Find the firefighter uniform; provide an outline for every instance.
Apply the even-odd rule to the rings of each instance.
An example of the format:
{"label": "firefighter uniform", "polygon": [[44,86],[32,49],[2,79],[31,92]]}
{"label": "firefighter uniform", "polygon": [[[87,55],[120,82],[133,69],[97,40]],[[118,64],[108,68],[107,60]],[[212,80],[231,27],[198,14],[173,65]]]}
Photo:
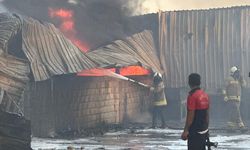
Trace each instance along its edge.
{"label": "firefighter uniform", "polygon": [[241,118],[240,110],[241,92],[242,87],[245,86],[246,82],[241,78],[240,80],[236,79],[232,76],[230,76],[226,81],[225,90],[223,90],[224,98],[224,100],[228,103],[229,111],[229,119],[228,126],[231,127],[235,127],[237,126],[241,128],[244,127],[244,124]]}
{"label": "firefighter uniform", "polygon": [[151,89],[153,98],[153,112],[152,127],[155,128],[156,126],[157,118],[160,118],[161,120],[161,124],[162,122],[161,127],[164,128],[165,128],[166,124],[165,120],[165,116],[164,114],[167,104],[167,102],[164,90],[164,85],[163,81],[162,81],[158,83],[153,85],[153,88]]}
{"label": "firefighter uniform", "polygon": [[164,91],[164,85],[162,81],[161,83],[155,86],[153,91],[154,101],[154,105],[157,106],[166,106],[167,104],[167,102]]}

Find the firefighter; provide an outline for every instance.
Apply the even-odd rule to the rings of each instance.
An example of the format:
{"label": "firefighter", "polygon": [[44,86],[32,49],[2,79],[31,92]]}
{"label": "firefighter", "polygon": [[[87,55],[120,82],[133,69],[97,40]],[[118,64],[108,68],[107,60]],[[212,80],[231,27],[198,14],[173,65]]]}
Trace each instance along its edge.
{"label": "firefighter", "polygon": [[184,140],[188,140],[188,150],[205,150],[207,135],[208,135],[209,111],[209,98],[207,94],[200,88],[201,80],[200,82],[201,78],[200,75],[196,73],[193,73],[189,75],[189,77],[188,82],[191,89],[188,96],[187,101],[187,112],[186,121],[183,133],[182,132],[181,138]]}
{"label": "firefighter", "polygon": [[232,66],[230,70],[230,76],[227,78],[225,82],[226,82],[225,89],[223,90],[224,100],[225,101],[227,102],[229,110],[229,120],[227,123],[229,128],[234,128],[236,127],[243,128],[245,127],[241,117],[240,110],[241,92],[242,87],[244,87],[246,83],[245,81],[240,74],[240,73],[239,69],[235,66]]}
{"label": "firefighter", "polygon": [[153,80],[153,86],[149,89],[152,91],[153,105],[153,109],[152,124],[152,128],[156,128],[157,118],[161,119],[161,128],[165,128],[166,126],[165,116],[164,113],[167,105],[167,101],[164,90],[164,85],[162,77],[163,76],[159,73],[154,73]]}

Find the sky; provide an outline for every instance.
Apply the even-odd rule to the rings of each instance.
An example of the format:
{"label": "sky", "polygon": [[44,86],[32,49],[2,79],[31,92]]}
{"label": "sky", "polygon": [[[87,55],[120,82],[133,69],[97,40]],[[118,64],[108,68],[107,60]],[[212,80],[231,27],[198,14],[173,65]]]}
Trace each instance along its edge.
{"label": "sky", "polygon": [[139,14],[153,13],[158,11],[159,10],[167,11],[174,10],[181,10],[200,9],[206,9],[210,8],[227,7],[238,6],[249,5],[250,7],[250,0],[138,0],[141,1],[140,5],[141,5],[139,9],[138,9],[136,13]]}

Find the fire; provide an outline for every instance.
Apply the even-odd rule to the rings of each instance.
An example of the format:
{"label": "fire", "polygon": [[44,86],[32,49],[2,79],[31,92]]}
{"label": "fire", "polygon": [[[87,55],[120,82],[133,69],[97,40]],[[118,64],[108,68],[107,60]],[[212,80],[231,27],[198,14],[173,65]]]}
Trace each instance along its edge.
{"label": "fire", "polygon": [[85,45],[88,45],[78,39],[74,39],[73,37],[73,41],[76,46],[85,52],[89,51],[88,50],[87,46]]}
{"label": "fire", "polygon": [[61,30],[65,32],[75,32],[74,27],[74,22],[72,21],[66,21],[62,23],[60,27]]}
{"label": "fire", "polygon": [[69,10],[61,9],[63,8],[57,9],[49,8],[49,16],[52,18],[57,17],[64,18],[68,19],[66,18],[73,18],[73,11]]}
{"label": "fire", "polygon": [[87,44],[83,42],[77,38],[77,32],[75,28],[74,12],[71,10],[69,10],[61,8],[49,8],[49,12],[48,12],[50,17],[52,18],[56,18],[60,20],[61,22],[59,29],[63,32],[65,36],[71,40],[76,46],[82,50],[82,51],[87,52],[89,48],[88,48]]}
{"label": "fire", "polygon": [[110,72],[115,72],[115,69],[113,68],[109,69],[107,69],[103,70],[105,69],[97,69],[83,70],[82,72],[78,73],[77,72],[77,76],[105,76],[105,70],[107,70],[112,71]]}
{"label": "fire", "polygon": [[150,71],[146,69],[142,68],[144,67],[136,66],[130,66],[126,67],[120,69],[120,74],[124,76],[129,76],[133,75],[135,76],[142,75],[146,75],[150,74]]}
{"label": "fire", "polygon": [[[59,28],[64,35],[72,41],[76,46],[82,50],[82,51],[87,52],[88,48],[87,44],[77,38],[77,32],[75,28],[74,12],[71,10],[66,9],[62,8],[49,8],[49,10],[48,12],[50,17],[53,18],[59,19],[61,23]],[[149,71],[139,66],[128,66],[130,67],[126,67],[118,69],[113,68],[108,70],[115,72],[120,72],[118,73],[124,76],[131,76],[146,75],[150,73]],[[105,75],[103,71],[103,70],[96,69],[92,69],[90,70],[85,70],[77,74],[79,76],[103,76]]]}
{"label": "fire", "polygon": [[[150,74],[150,71],[139,66],[130,66],[126,67],[118,69],[119,74],[123,76],[135,76],[146,75]],[[84,70],[76,75],[80,76],[104,76],[103,70],[97,69],[93,69],[89,70]],[[112,69],[107,69],[113,72],[114,72],[118,71],[114,68],[110,68]]]}

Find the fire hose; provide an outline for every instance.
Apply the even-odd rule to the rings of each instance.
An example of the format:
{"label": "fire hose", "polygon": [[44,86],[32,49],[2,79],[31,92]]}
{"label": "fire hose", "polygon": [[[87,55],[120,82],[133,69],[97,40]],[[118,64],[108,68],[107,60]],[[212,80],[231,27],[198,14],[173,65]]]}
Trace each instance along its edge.
{"label": "fire hose", "polygon": [[[119,74],[117,74],[108,70],[103,71],[105,72],[105,75],[112,77],[118,78],[120,79],[129,81],[137,84],[144,87],[149,88],[150,88],[150,86],[145,84],[129,78],[127,77],[125,77]],[[218,144],[218,142],[211,142],[209,136],[209,131],[207,134],[206,141],[206,145],[208,148],[208,150],[211,150],[211,147],[213,147],[217,148]]]}
{"label": "fire hose", "polygon": [[103,70],[103,73],[107,76],[108,76],[120,79],[129,81],[137,84],[144,87],[149,88],[150,88],[150,86],[143,83],[137,81],[129,78],[121,75],[113,72],[109,70]]}

